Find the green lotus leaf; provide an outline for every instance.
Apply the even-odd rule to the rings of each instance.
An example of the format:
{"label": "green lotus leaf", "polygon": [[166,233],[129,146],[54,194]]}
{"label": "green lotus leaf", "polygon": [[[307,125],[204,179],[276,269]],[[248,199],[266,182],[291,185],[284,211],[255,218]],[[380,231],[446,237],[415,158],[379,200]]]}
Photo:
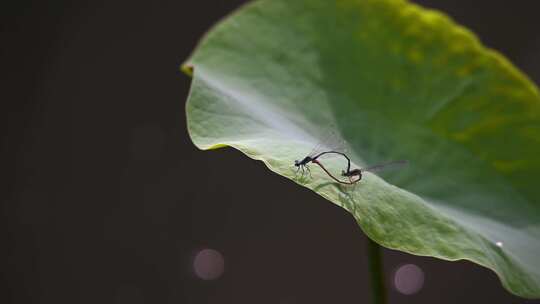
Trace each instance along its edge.
{"label": "green lotus leaf", "polygon": [[[194,78],[186,107],[189,133],[195,145],[201,149],[212,149],[227,146],[234,147],[254,159],[263,161],[270,170],[312,190],[350,212],[367,235],[382,246],[414,254],[449,260],[468,260],[493,270],[511,293],[528,298],[540,298],[540,188],[537,177],[540,171],[540,96],[537,88],[500,54],[483,46],[473,34],[441,13],[423,8],[402,0],[264,0],[250,3],[220,22],[204,37],[182,69]],[[334,132],[334,138],[345,142],[354,168],[391,160],[406,159],[411,163],[405,168],[374,174],[365,172],[361,181],[352,186],[335,183],[320,167],[311,164],[311,174],[298,174],[293,162],[307,155],[317,143],[324,139],[329,130]],[[345,160],[336,156],[320,160],[338,179]]]}

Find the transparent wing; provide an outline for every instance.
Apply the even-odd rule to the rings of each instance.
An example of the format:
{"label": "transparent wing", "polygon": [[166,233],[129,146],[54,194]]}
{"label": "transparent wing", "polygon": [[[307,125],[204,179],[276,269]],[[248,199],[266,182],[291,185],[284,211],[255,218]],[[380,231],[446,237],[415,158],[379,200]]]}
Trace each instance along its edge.
{"label": "transparent wing", "polygon": [[396,160],[398,161],[393,161],[379,164],[364,168],[361,169],[362,172],[376,172],[389,169],[397,169],[408,164],[408,160]]}
{"label": "transparent wing", "polygon": [[[343,153],[347,153],[347,147],[346,143],[339,134],[339,133],[332,128],[326,132],[321,138],[321,139],[308,155],[308,156],[313,157],[323,152],[330,151],[335,151]],[[327,154],[322,157],[335,157],[337,154]]]}

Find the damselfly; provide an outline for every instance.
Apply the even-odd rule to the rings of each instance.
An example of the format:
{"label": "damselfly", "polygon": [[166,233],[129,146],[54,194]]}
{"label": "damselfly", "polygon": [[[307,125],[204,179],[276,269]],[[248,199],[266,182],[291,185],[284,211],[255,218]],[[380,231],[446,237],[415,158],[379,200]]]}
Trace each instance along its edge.
{"label": "damselfly", "polygon": [[[343,156],[347,161],[348,162],[348,166],[347,167],[349,171],[350,167],[350,160],[346,154],[341,152],[335,151],[325,151],[317,154],[313,156],[308,155],[303,159],[299,161],[300,160],[295,160],[294,164],[297,168],[298,167],[297,171],[301,169],[304,173],[304,170],[310,171],[308,164],[311,162],[318,164],[320,167],[320,164],[317,159],[322,156],[326,154],[335,154]],[[326,169],[322,168],[328,173]]]}
{"label": "damselfly", "polygon": [[[297,167],[297,172],[301,170],[303,176],[306,171],[311,175],[311,172],[308,164],[312,162],[316,163],[319,158],[325,155],[329,155],[333,154],[343,156],[347,161],[347,173],[350,169],[350,159],[345,153],[346,150],[344,141],[339,139],[334,132],[330,131],[311,151],[310,153],[301,160],[295,160],[293,165]],[[335,178],[322,166],[320,167],[326,172],[331,176],[329,177]]]}
{"label": "damselfly", "polygon": [[[351,170],[348,167],[347,170],[343,170],[341,176],[348,177],[350,182],[356,183],[362,179],[362,172],[370,172],[372,173],[380,171],[403,166],[408,164],[408,160],[398,160],[379,164],[364,168],[359,168]],[[355,175],[359,178],[354,179]]]}
{"label": "damselfly", "polygon": [[[351,185],[358,181],[355,181],[351,180],[351,178],[349,178],[349,181],[343,181],[337,178],[324,167],[317,159],[311,161],[316,164],[330,177],[334,180],[339,183]],[[350,161],[348,157],[346,155],[342,154],[343,156],[347,158],[348,162],[348,170],[350,166]]]}

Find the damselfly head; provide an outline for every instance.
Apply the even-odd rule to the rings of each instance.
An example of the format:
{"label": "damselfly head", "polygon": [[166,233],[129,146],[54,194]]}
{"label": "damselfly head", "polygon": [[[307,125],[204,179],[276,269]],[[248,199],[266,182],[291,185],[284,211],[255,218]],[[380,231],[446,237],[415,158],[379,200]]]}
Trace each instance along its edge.
{"label": "damselfly head", "polygon": [[300,166],[300,161],[299,160],[295,160],[294,163],[294,164],[296,167]]}
{"label": "damselfly head", "polygon": [[342,176],[350,177],[357,176],[361,176],[362,170],[360,169],[355,169],[348,171],[342,170]]}

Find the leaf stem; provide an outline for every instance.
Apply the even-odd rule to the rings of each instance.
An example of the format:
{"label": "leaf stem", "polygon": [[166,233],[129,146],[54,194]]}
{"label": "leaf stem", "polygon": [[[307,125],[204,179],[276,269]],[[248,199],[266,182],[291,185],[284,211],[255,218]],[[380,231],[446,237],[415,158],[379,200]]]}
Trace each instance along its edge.
{"label": "leaf stem", "polygon": [[383,265],[382,260],[381,248],[378,244],[373,241],[368,237],[367,249],[368,253],[368,259],[372,293],[373,303],[376,304],[386,304],[386,293],[384,281]]}

